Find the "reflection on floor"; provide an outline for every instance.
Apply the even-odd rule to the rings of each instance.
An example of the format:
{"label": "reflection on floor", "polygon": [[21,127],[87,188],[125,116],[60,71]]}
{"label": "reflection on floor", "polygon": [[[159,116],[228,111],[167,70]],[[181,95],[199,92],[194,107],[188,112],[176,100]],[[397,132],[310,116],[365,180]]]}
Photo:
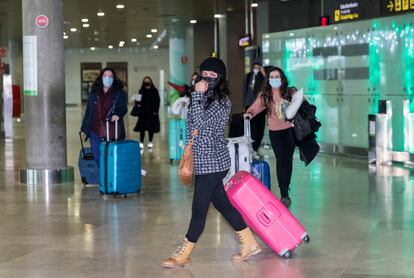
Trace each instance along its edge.
{"label": "reflection on floor", "polygon": [[[414,277],[414,179],[409,170],[400,168],[385,168],[369,175],[366,160],[322,155],[306,169],[299,159],[295,159],[292,193],[293,204],[291,209],[308,230],[312,238],[311,244],[298,247],[293,259],[287,260],[280,258],[268,249],[249,262],[232,264],[230,257],[238,248],[233,232],[212,207],[210,211],[205,231],[195,249],[192,266],[173,270],[162,269],[159,262],[171,253],[185,234],[190,216],[192,190],[179,185],[176,174],[177,164],[170,166],[168,157],[166,131],[156,135],[154,152],[144,150],[142,167],[148,171],[140,197],[132,196],[126,199],[101,200],[97,187],[84,188],[77,174],[75,184],[56,186],[51,188],[22,186],[18,184],[18,168],[24,164],[23,122],[15,128],[15,141],[0,143],[0,277],[227,277],[347,277]],[[79,147],[77,132],[80,120],[80,108],[68,108],[68,149],[70,165],[76,166]],[[273,192],[278,195],[276,176],[272,170]],[[274,156],[264,149],[273,170],[275,165]],[[129,118],[128,126],[131,131],[135,123],[133,118]],[[138,137],[135,133],[129,132],[129,138]]]}

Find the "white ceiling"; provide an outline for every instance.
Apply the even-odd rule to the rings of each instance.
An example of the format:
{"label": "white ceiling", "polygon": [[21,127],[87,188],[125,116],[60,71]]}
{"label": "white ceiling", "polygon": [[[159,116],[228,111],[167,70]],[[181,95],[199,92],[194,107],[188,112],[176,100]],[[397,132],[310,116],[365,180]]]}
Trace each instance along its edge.
{"label": "white ceiling", "polygon": [[[120,41],[125,41],[125,47],[138,45],[130,40],[136,38],[141,46],[151,46],[163,30],[168,30],[168,26],[172,24],[188,24],[190,19],[196,19],[199,23],[212,22],[215,13],[223,13],[228,10],[244,10],[244,0],[120,0],[64,0],[64,30],[69,37],[65,42],[65,47],[106,47],[111,44],[117,47]],[[3,30],[6,29],[7,37],[21,38],[21,0],[0,0],[0,20]],[[81,18],[89,18],[90,28],[83,28]],[[159,29],[151,39],[146,38],[152,28]],[[117,4],[125,4],[125,9],[116,9]],[[106,15],[102,17],[96,16],[98,11],[103,11]],[[77,28],[78,32],[72,33],[70,28]],[[160,46],[166,45],[168,40],[164,39]]]}

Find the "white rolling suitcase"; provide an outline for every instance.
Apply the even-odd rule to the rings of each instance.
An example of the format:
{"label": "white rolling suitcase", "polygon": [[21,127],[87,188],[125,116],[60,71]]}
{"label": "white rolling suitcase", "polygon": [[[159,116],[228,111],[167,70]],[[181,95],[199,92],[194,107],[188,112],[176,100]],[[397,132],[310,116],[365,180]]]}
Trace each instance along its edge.
{"label": "white rolling suitcase", "polygon": [[252,154],[255,152],[252,148],[252,143],[250,127],[250,120],[244,119],[244,136],[233,138],[229,138],[228,147],[231,159],[231,164],[229,172],[223,180],[223,183],[226,184],[233,175],[242,170],[246,171],[250,173],[251,172]]}

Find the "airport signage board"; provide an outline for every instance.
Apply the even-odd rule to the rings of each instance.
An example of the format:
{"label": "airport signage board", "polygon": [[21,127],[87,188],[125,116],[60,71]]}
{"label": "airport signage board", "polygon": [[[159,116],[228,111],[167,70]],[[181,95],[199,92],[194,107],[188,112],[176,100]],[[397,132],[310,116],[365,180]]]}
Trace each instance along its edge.
{"label": "airport signage board", "polygon": [[340,1],[334,11],[334,22],[342,22],[351,21],[357,19],[361,17],[360,5],[358,1]]}
{"label": "airport signage board", "polygon": [[382,0],[382,2],[381,11],[383,15],[395,15],[410,12],[414,12],[414,0]]}

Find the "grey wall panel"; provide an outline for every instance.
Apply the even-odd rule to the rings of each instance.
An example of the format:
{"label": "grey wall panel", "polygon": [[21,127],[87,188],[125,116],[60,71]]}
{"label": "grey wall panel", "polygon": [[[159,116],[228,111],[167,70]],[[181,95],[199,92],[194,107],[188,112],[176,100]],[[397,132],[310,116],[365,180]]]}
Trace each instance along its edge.
{"label": "grey wall panel", "polygon": [[342,79],[345,80],[356,80],[358,79],[365,80],[369,78],[369,68],[367,67],[359,67],[355,68],[345,68],[344,71],[344,75]]}
{"label": "grey wall panel", "polygon": [[363,44],[359,44],[345,45],[341,47],[341,55],[344,56],[357,56],[368,55],[369,53],[369,44],[365,43]]}

